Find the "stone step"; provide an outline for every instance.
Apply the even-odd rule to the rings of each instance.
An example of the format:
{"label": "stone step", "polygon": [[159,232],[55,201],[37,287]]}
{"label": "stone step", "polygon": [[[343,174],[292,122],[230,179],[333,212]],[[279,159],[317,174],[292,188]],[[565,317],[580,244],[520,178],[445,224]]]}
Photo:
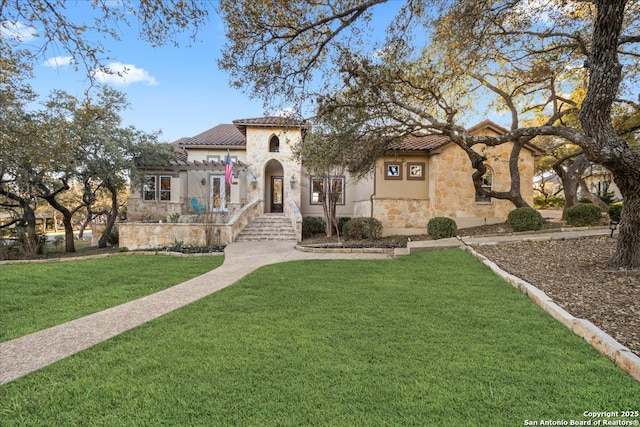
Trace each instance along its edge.
{"label": "stone step", "polygon": [[236,238],[236,241],[253,241],[286,240],[297,240],[295,231],[288,217],[277,215],[264,215],[255,219],[242,230]]}

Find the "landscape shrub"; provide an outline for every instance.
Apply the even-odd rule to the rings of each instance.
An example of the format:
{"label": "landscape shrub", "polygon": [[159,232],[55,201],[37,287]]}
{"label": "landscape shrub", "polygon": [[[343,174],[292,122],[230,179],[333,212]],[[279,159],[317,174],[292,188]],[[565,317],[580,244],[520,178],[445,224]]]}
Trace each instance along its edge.
{"label": "landscape shrub", "polygon": [[108,244],[112,246],[118,246],[119,244],[119,231],[117,227],[113,227],[111,232],[107,239]]}
{"label": "landscape shrub", "polygon": [[566,219],[568,225],[575,226],[591,226],[600,224],[602,217],[602,213],[599,207],[593,204],[580,203],[567,209]]}
{"label": "landscape shrub", "polygon": [[610,218],[611,222],[612,221],[620,222],[621,212],[622,212],[623,202],[617,202],[612,204],[611,204],[608,209],[608,214]]}
{"label": "landscape shrub", "polygon": [[326,233],[326,223],[323,217],[305,217],[303,219],[302,228],[303,238],[308,238],[312,237],[316,233]]}
{"label": "landscape shrub", "polygon": [[343,233],[345,226],[349,221],[352,218],[348,217],[338,217],[337,220],[337,226],[340,231],[341,235]]}
{"label": "landscape shrub", "polygon": [[564,207],[565,202],[565,198],[560,196],[549,196],[545,198],[544,196],[535,196],[534,199],[534,207],[538,209],[543,209]]}
{"label": "landscape shrub", "polygon": [[345,223],[343,230],[343,237],[348,240],[373,239],[381,238],[383,229],[381,222],[375,218],[365,217],[350,218],[352,219]]}
{"label": "landscape shrub", "polygon": [[520,231],[529,231],[542,229],[544,222],[542,215],[536,210],[530,207],[522,207],[510,211],[508,215],[507,222],[513,231],[519,232]]}
{"label": "landscape shrub", "polygon": [[453,219],[446,217],[435,217],[430,219],[427,225],[427,230],[429,235],[434,239],[438,239],[454,237],[457,232],[457,227],[456,223]]}

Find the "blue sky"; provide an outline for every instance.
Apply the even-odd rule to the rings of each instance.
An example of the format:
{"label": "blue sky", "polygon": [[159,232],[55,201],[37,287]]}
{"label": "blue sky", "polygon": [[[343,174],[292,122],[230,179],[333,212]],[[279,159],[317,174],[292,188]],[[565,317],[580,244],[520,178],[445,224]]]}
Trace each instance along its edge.
{"label": "blue sky", "polygon": [[[177,47],[171,45],[155,48],[139,38],[136,23],[130,28],[122,26],[122,41],[104,40],[104,45],[110,52],[108,63],[116,70],[125,64],[129,70],[125,81],[115,75],[107,76],[110,85],[126,94],[130,109],[121,114],[126,125],[132,125],[144,131],[163,131],[160,140],[171,142],[183,136],[192,136],[221,123],[229,123],[235,119],[263,116],[262,101],[250,99],[240,91],[229,88],[229,77],[217,68],[216,61],[225,42],[223,25],[218,16],[213,12],[207,25],[199,31],[198,39],[189,47],[185,36],[183,46]],[[35,78],[30,82],[36,92],[44,98],[52,89],[60,89],[81,98],[90,84],[82,67],[77,71],[64,60],[68,53],[59,51],[48,53],[34,68]],[[81,3],[68,3],[68,11],[73,14],[87,13],[87,7]],[[24,45],[37,45],[37,40],[25,40]]]}
{"label": "blue sky", "polygon": [[[161,131],[160,141],[171,142],[185,136],[193,136],[221,123],[228,123],[236,119],[259,117],[265,114],[262,100],[251,99],[240,90],[230,88],[228,75],[218,69],[216,62],[225,43],[224,26],[218,15],[212,11],[208,24],[199,30],[197,41],[191,42],[186,36],[182,38],[180,48],[170,43],[166,46],[154,48],[148,43],[140,39],[136,22],[132,21],[131,27],[120,25],[121,41],[106,39],[102,42],[109,53],[109,60],[104,63],[116,71],[128,68],[125,80],[115,75],[105,76],[109,84],[126,94],[131,109],[122,112],[124,123],[148,132]],[[48,52],[34,67],[35,78],[30,82],[35,91],[44,98],[52,89],[59,89],[81,98],[91,84],[82,65],[77,72],[67,59],[69,54],[58,50]],[[375,8],[371,25],[374,40],[383,38],[387,24],[404,2],[394,1]],[[76,23],[91,20],[91,9],[88,2],[83,0],[76,2],[66,2],[66,11]],[[29,40],[27,36],[23,41],[25,46],[38,46],[38,39]]]}

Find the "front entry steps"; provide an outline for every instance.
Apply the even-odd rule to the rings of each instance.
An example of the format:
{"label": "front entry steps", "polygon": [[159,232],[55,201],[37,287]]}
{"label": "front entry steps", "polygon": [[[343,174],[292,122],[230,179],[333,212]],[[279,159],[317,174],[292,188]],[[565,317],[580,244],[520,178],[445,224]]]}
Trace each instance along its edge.
{"label": "front entry steps", "polygon": [[241,231],[236,238],[236,241],[275,241],[290,240],[297,241],[296,233],[289,217],[277,214],[266,214],[256,218]]}

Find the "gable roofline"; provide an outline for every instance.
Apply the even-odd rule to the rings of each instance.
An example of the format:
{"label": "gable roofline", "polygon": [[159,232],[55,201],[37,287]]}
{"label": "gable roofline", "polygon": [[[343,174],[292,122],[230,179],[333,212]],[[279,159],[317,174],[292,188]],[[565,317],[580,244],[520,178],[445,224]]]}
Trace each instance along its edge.
{"label": "gable roofline", "polygon": [[[394,144],[389,147],[390,151],[423,152],[431,153],[438,149],[441,149],[449,145],[454,144],[448,136],[440,134],[426,134],[424,135],[411,135]],[[498,134],[504,134],[510,131],[492,121],[487,119],[473,126],[467,128],[467,132],[472,135],[479,133],[482,130],[488,129]],[[531,152],[535,157],[543,154],[544,150],[529,142],[523,146]]]}
{"label": "gable roofline", "polygon": [[246,137],[232,124],[220,124],[191,137],[184,137],[174,142],[174,146],[182,148],[205,148],[228,149],[246,149]]}
{"label": "gable roofline", "polygon": [[[504,134],[509,132],[509,130],[499,125],[492,121],[487,119],[467,129],[467,131],[471,134],[480,130],[485,129],[489,129],[494,131],[500,134]],[[530,142],[524,143],[524,148],[528,149],[534,156],[538,156],[543,155],[545,151],[536,145]]]}
{"label": "gable roofline", "polygon": [[265,117],[241,119],[233,120],[233,123],[242,134],[246,136],[246,129],[249,127],[258,127],[267,128],[271,127],[276,128],[300,128],[304,134],[309,127],[309,123],[305,120],[299,120],[282,116],[265,116]]}

